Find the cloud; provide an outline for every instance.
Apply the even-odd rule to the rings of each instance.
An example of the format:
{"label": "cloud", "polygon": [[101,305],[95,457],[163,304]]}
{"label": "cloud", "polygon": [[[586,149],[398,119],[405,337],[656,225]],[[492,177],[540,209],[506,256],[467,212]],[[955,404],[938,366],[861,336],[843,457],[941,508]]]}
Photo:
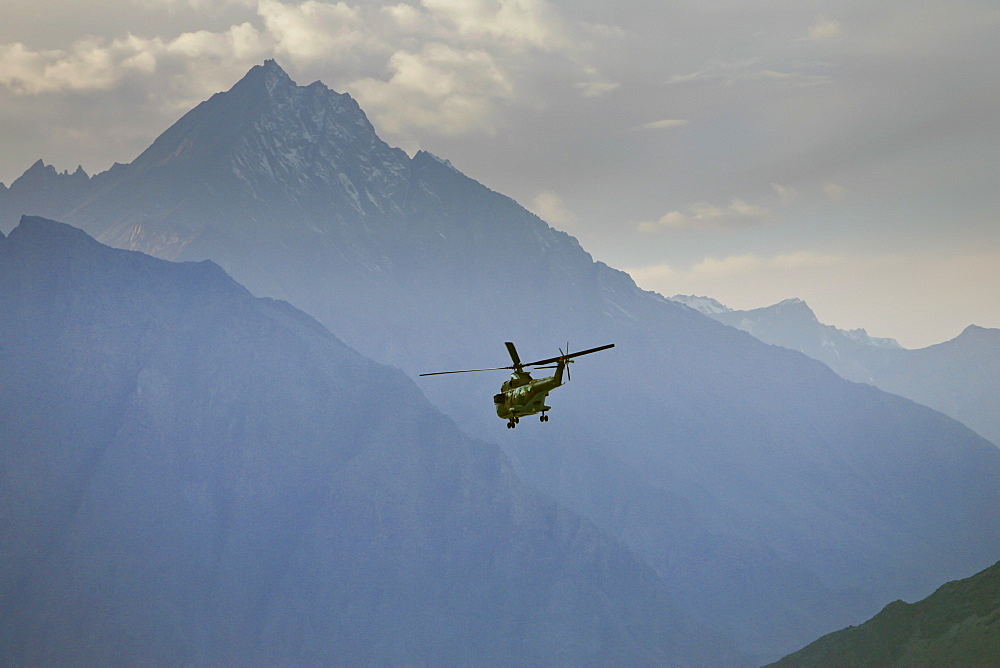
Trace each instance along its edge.
{"label": "cloud", "polygon": [[143,41],[131,37],[110,42],[95,38],[78,41],[70,50],[31,50],[21,43],[0,45],[0,84],[18,94],[29,95],[66,91],[97,91],[108,90],[119,84],[129,74],[150,74],[155,68],[155,61]]}
{"label": "cloud", "polygon": [[688,124],[689,120],[679,119],[665,119],[646,123],[636,127],[635,130],[656,130],[672,128],[682,126]]}
{"label": "cloud", "polygon": [[728,62],[714,60],[707,63],[700,69],[686,74],[673,75],[666,81],[667,85],[681,84],[709,80],[731,80],[738,78],[736,73],[744,73],[759,62],[759,58],[752,58],[738,61]]}
{"label": "cloud", "polygon": [[566,206],[565,202],[557,195],[551,191],[543,190],[536,195],[532,200],[528,208],[542,219],[552,224],[559,225],[565,225],[574,223],[577,219],[576,214]]}
{"label": "cloud", "polygon": [[772,188],[778,196],[782,204],[788,204],[795,200],[797,196],[797,192],[794,188],[776,183],[771,183]]}
{"label": "cloud", "polygon": [[420,11],[418,8],[408,4],[397,4],[380,8],[380,12],[391,19],[394,24],[399,28],[406,31],[413,32],[424,29],[427,25],[425,13]]}
{"label": "cloud", "polygon": [[795,253],[780,254],[769,257],[761,257],[755,254],[746,254],[719,259],[713,258],[706,258],[694,265],[690,272],[691,277],[704,279],[709,278],[731,277],[767,271],[779,271],[794,270],[841,265],[846,261],[843,256],[805,251],[793,252]]}
{"label": "cloud", "polygon": [[496,102],[513,97],[513,86],[488,52],[480,50],[462,51],[441,43],[426,44],[419,52],[399,51],[390,56],[389,67],[393,75],[385,81],[369,77],[355,81],[349,86],[364,106],[378,119],[380,127],[390,132],[400,132],[414,127],[445,135],[460,134],[476,130],[491,132],[495,130],[494,119]]}
{"label": "cloud", "polygon": [[477,41],[486,38],[500,40],[519,47],[528,46],[546,50],[562,46],[564,42],[562,31],[554,11],[544,0],[421,0],[421,5],[442,21],[450,24],[461,37]]}
{"label": "cloud", "polygon": [[757,57],[734,61],[720,61],[714,60],[707,63],[700,69],[686,74],[673,75],[667,79],[666,85],[675,85],[708,82],[713,82],[728,86],[744,82],[769,83],[775,85],[798,88],[829,84],[833,82],[832,76],[819,70],[826,68],[825,63],[809,62],[766,65],[762,58]]}
{"label": "cloud", "polygon": [[770,223],[775,220],[774,213],[768,208],[748,203],[739,199],[734,199],[730,205],[721,207],[705,202],[695,203],[685,211],[670,211],[655,222],[640,222],[637,227],[640,232],[651,233],[667,229],[719,229],[744,227]]}
{"label": "cloud", "polygon": [[[617,32],[579,21],[569,21],[546,0],[430,0],[363,3],[350,1],[296,0],[222,0],[227,17],[249,17],[222,30],[197,30],[153,37],[88,38],[63,49],[37,49],[23,43],[0,44],[0,88],[22,95],[74,92],[121,91],[123,85],[141,91],[171,114],[231,85],[249,67],[271,56],[295,70],[324,75],[324,81],[354,94],[391,140],[411,147],[420,133],[448,136],[496,133],[502,111],[516,105],[545,106],[543,83],[557,77],[573,86],[584,98],[602,97],[620,86],[596,68],[584,64],[596,41],[621,37]],[[129,0],[146,5],[149,11],[165,11],[179,23],[207,0]]]}
{"label": "cloud", "polygon": [[366,41],[369,37],[362,22],[359,10],[341,1],[335,4],[310,0],[294,6],[273,0],[258,0],[257,11],[264,22],[267,32],[275,39],[278,52],[297,60],[315,60],[342,55]]}
{"label": "cloud", "polygon": [[385,49],[383,66],[373,66],[378,56],[367,57],[369,69],[363,76],[345,80],[347,88],[377,121],[379,129],[405,145],[419,144],[414,135],[432,133],[443,137],[476,133],[495,134],[502,112],[517,104],[540,105],[535,73],[543,69],[549,77],[553,67],[564,78],[577,77],[573,86],[583,97],[600,97],[620,87],[596,68],[582,65],[586,41],[575,37],[592,32],[589,24],[569,22],[546,0],[422,0],[413,4],[399,3],[378,8],[379,23],[369,14],[365,15],[371,40],[379,40]]}
{"label": "cloud", "polygon": [[586,79],[573,84],[574,88],[580,91],[581,95],[586,98],[595,98],[603,96],[619,88],[620,84],[605,77],[596,68],[590,67],[586,67],[581,71]]}
{"label": "cloud", "polygon": [[[337,58],[345,70],[384,70],[384,78],[369,76],[356,79],[351,88],[388,131],[419,129],[446,135],[495,130],[496,105],[513,97],[512,81],[490,51],[421,39],[441,30],[435,22],[442,14],[468,32],[478,32],[478,26],[498,40],[531,41],[543,39],[539,2],[498,3],[427,0],[429,10],[402,4],[368,12],[344,2],[331,3],[314,0],[290,4],[274,0],[259,0],[255,8],[261,27],[245,22],[217,32],[203,30],[182,33],[172,39],[128,36],[120,39],[87,38],[64,50],[33,50],[21,43],[0,45],[0,86],[22,95],[68,92],[110,91],[130,80],[143,87],[151,76],[157,73],[162,84],[149,95],[165,100],[166,107],[183,108],[227,86],[252,64],[275,54],[303,65]],[[392,50],[384,40],[406,30],[418,31],[417,48]]]}
{"label": "cloud", "polygon": [[661,263],[642,267],[628,268],[625,270],[639,286],[648,289],[658,289],[652,286],[669,285],[680,277],[680,273],[667,263]]}
{"label": "cloud", "polygon": [[691,294],[708,295],[735,309],[752,309],[776,303],[787,298],[796,297],[804,299],[814,307],[828,296],[841,298],[845,282],[850,282],[852,289],[857,288],[857,277],[898,270],[898,259],[890,257],[862,258],[803,250],[784,254],[766,255],[750,253],[720,257],[705,257],[688,268],[681,268],[664,263],[627,269],[640,287],[666,294]]}
{"label": "cloud", "polygon": [[[171,40],[131,36],[114,40],[92,37],[77,41],[67,50],[31,50],[21,43],[0,45],[0,85],[20,95],[32,95],[68,92],[94,92],[111,90],[127,82],[144,83],[167,63],[172,74],[170,85],[184,96],[192,86],[200,92],[207,84],[216,92],[214,78],[205,76],[209,62],[230,64],[234,60],[256,60],[269,52],[272,45],[265,35],[248,23],[241,23],[221,32],[199,31],[183,33]],[[188,74],[178,80],[178,70]],[[177,104],[186,105],[191,101],[184,99]]]}
{"label": "cloud", "polygon": [[227,31],[221,32],[200,31],[184,33],[165,45],[163,52],[194,59],[203,58],[247,60],[245,59],[255,59],[268,51],[272,45],[265,36],[249,23],[231,26]]}
{"label": "cloud", "polygon": [[227,5],[239,7],[252,7],[256,4],[255,0],[132,0],[133,4],[137,4],[151,8],[166,8],[169,10],[176,10],[184,8],[190,8],[200,12],[211,12]]}
{"label": "cloud", "polygon": [[828,42],[838,39],[841,35],[841,25],[839,21],[825,16],[818,16],[816,21],[808,30],[808,35],[809,39],[815,42]]}
{"label": "cloud", "polygon": [[848,189],[845,187],[835,183],[829,182],[822,185],[824,193],[832,200],[837,201],[841,201],[845,199],[848,193]]}

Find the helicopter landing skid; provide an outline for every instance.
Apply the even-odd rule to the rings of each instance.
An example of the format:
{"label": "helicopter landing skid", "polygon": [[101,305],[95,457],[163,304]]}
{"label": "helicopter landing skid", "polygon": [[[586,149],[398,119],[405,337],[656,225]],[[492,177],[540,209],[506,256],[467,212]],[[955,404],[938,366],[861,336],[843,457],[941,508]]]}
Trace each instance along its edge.
{"label": "helicopter landing skid", "polygon": [[[517,424],[519,424],[519,418],[515,417],[510,417],[507,422],[507,428],[509,429],[516,428]],[[550,417],[543,413],[539,417],[540,422],[548,422]]]}

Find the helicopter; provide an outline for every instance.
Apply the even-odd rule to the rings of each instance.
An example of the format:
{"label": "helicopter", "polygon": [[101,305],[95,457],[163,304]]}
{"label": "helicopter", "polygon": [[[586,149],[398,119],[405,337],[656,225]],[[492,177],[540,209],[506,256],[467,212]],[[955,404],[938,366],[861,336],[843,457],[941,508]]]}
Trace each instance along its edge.
{"label": "helicopter", "polygon": [[[574,362],[573,358],[613,348],[615,344],[609,344],[573,353],[565,352],[561,348],[559,356],[522,364],[513,342],[504,342],[513,363],[511,366],[480,369],[438,372],[419,374],[425,376],[500,370],[512,370],[510,379],[503,383],[499,392],[493,398],[498,417],[507,420],[507,429],[514,429],[519,422],[519,418],[540,413],[540,422],[546,422],[550,419],[546,413],[552,408],[544,403],[549,392],[563,384],[563,375],[565,370],[567,381],[571,380],[568,365]],[[543,378],[533,379],[526,367],[535,367],[539,369],[556,369],[554,375]]]}

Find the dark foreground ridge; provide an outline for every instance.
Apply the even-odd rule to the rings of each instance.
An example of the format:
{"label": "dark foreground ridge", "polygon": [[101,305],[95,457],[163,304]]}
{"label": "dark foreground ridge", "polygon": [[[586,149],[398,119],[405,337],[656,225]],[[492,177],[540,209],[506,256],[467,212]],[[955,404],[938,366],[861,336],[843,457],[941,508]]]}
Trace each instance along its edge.
{"label": "dark foreground ridge", "polygon": [[927,598],[914,604],[897,601],[888,605],[876,616],[863,624],[832,633],[775,663],[775,667],[814,666],[1000,666],[1000,561],[993,566],[967,579],[947,583]]}

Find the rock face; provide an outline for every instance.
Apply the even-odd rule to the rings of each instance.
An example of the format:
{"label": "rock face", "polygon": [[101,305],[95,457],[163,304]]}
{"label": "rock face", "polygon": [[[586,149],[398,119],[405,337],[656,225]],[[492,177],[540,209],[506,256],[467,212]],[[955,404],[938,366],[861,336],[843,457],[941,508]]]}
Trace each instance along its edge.
{"label": "rock face", "polygon": [[863,624],[832,633],[779,661],[773,666],[931,666],[936,665],[983,666],[1000,664],[1000,562],[968,579],[947,583],[925,599],[913,604],[897,601],[888,605],[876,616]]}
{"label": "rock face", "polygon": [[714,319],[747,332],[764,342],[800,351],[824,363],[844,378],[874,385],[886,391],[906,397],[940,411],[962,422],[996,444],[1000,445],[1000,330],[971,326],[953,340],[918,350],[904,349],[893,340],[871,337],[863,330],[846,331],[820,323],[810,308],[801,300],[791,299],[768,307],[746,311],[728,309],[714,300],[677,295],[671,299],[700,310]]}
{"label": "rock face", "polygon": [[652,570],[588,522],[520,484],[497,447],[469,439],[429,404],[402,373],[359,356],[309,317],[283,302],[254,298],[212,262],[178,264],[103,246],[73,227],[27,217],[0,245],[0,586],[0,655],[13,664],[101,664],[570,663],[682,663],[728,660],[725,643],[701,630],[673,603]]}
{"label": "rock face", "polygon": [[[635,550],[699,618],[736,637],[742,650],[770,661],[827,631],[870,616],[891,599],[923,597],[942,581],[966,576],[995,561],[1000,549],[1000,518],[995,500],[1000,484],[1000,450],[949,418],[904,399],[846,381],[802,354],[771,346],[676,303],[638,289],[627,275],[594,261],[572,238],[426,152],[410,157],[382,143],[353,101],[318,84],[298,87],[272,61],[252,69],[240,83],[193,109],[135,161],[89,179],[86,195],[52,213],[48,198],[36,197],[37,212],[60,216],[113,244],[182,260],[212,259],[256,294],[286,299],[313,316],[360,353],[411,373],[509,365],[503,341],[515,341],[524,359],[546,359],[568,342],[576,350],[614,342],[617,348],[574,363],[573,382],[553,393],[551,421],[505,429],[490,401],[504,375],[470,374],[420,379],[420,388],[468,434],[502,444],[522,479],[588,518]],[[22,183],[18,203],[0,194],[0,218],[30,212]]]}

